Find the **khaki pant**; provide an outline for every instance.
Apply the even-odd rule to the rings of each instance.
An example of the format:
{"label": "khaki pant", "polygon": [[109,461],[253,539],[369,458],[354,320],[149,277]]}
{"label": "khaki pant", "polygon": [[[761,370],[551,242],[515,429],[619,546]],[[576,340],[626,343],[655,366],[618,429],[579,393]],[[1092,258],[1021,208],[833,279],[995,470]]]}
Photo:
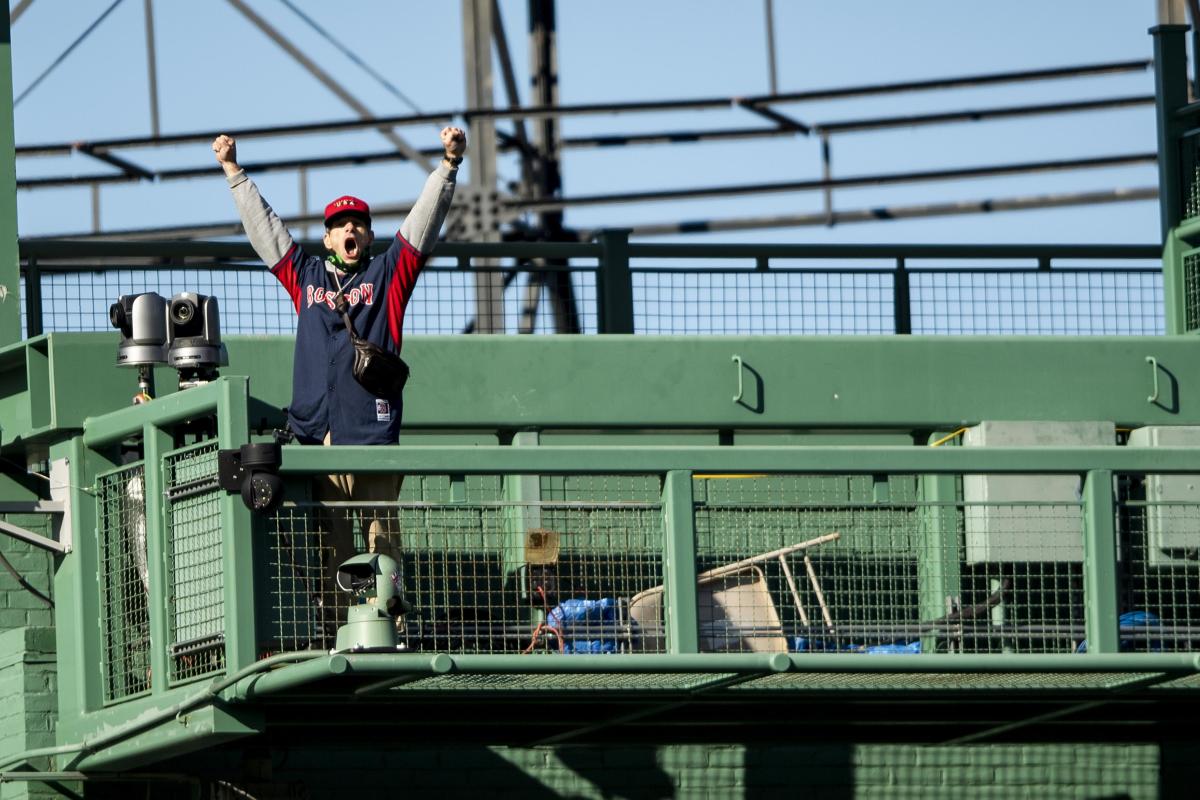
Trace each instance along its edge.
{"label": "khaki pant", "polygon": [[[393,502],[397,500],[404,478],[402,474],[334,474],[315,478],[313,488],[314,501]],[[327,552],[331,561],[329,573],[331,578],[341,564],[358,552],[353,540],[353,519],[350,509],[334,507],[322,514],[329,535]],[[387,509],[380,515],[372,509],[364,509],[363,524],[368,552],[382,553],[397,559],[400,551],[399,532],[395,509]],[[328,432],[323,440],[325,445],[331,444]]]}

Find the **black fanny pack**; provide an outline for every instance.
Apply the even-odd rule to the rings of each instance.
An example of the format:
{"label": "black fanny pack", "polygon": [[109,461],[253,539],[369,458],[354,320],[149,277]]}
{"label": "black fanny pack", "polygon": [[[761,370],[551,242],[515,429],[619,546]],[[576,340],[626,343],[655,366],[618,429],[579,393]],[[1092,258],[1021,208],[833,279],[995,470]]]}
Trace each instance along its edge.
{"label": "black fanny pack", "polygon": [[397,355],[358,336],[346,310],[344,299],[339,291],[337,304],[354,350],[353,376],[357,382],[373,396],[383,398],[396,398],[402,393],[410,374],[410,370],[406,362]]}

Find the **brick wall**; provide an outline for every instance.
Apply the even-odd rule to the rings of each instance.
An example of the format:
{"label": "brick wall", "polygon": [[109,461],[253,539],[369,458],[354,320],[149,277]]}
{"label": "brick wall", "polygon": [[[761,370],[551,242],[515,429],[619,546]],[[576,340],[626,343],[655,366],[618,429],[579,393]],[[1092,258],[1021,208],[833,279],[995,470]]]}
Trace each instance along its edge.
{"label": "brick wall", "polygon": [[[1152,799],[1195,796],[1194,765],[1200,761],[1200,741],[1181,745],[1142,743],[979,744],[956,746],[853,744],[759,746],[755,745],[567,746],[528,748],[463,746],[435,748],[415,746],[382,754],[366,745],[363,752],[248,749],[240,765],[214,769],[208,757],[196,754],[170,766],[166,771],[210,770],[225,783],[208,783],[214,798],[237,798],[243,791],[263,800],[349,796],[355,797],[528,798],[839,798],[992,798],[1000,800],[1035,798]],[[137,787],[140,796],[168,798],[181,787],[161,784],[149,787],[88,785],[88,797],[126,797]]]}
{"label": "brick wall", "polygon": [[[0,756],[5,758],[32,749],[55,745],[55,725],[57,714],[57,686],[54,630],[46,627],[27,627],[0,632]],[[0,798],[61,797],[52,787],[42,783],[8,782],[0,784]],[[44,759],[37,768],[44,768]]]}
{"label": "brick wall", "polygon": [[[47,605],[26,590],[4,569],[0,567],[0,632],[28,626],[41,627],[54,625],[52,611]],[[52,596],[53,554],[10,536],[0,535],[0,550],[20,575],[46,596]],[[49,514],[8,514],[0,516],[5,521],[46,537],[52,537]]]}

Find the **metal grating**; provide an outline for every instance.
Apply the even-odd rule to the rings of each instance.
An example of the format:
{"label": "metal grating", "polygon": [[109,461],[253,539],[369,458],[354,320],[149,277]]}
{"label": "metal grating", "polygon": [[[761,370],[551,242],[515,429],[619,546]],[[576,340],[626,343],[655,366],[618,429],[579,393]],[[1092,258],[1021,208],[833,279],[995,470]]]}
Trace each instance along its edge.
{"label": "metal grating", "polygon": [[151,676],[148,602],[149,594],[145,476],[143,464],[138,463],[97,477],[97,511],[99,560],[103,693],[105,701],[120,700],[149,690]]}
{"label": "metal grating", "polygon": [[220,508],[221,493],[217,476],[217,442],[209,441],[167,454],[163,459],[166,487],[167,551],[169,581],[169,621],[171,680],[175,682],[222,671],[225,667],[225,618],[222,558],[223,543]]}
{"label": "metal grating", "polygon": [[[347,596],[334,587],[335,552],[362,551],[365,528],[378,524],[397,543],[405,597],[414,608],[397,623],[400,642],[406,650],[460,653],[579,653],[625,652],[643,647],[641,635],[627,615],[630,598],[662,583],[661,509],[657,503],[523,502],[496,501],[464,503],[322,504],[286,506],[274,514],[269,547],[273,639],[266,649],[330,648],[338,626],[344,622]],[[350,530],[354,543],[348,550],[334,546],[331,530]]]}
{"label": "metal grating", "polygon": [[823,673],[796,671],[783,674],[765,676],[729,688],[731,692],[821,691],[854,692],[920,691],[935,694],[958,691],[1019,692],[1078,690],[1114,690],[1156,677],[1159,673],[1002,673]]}
{"label": "metal grating", "polygon": [[[929,488],[908,476],[795,476],[716,478],[703,481],[696,518],[701,651],[708,652],[852,652],[902,655],[935,652],[976,653],[1071,653],[1079,646],[1084,634],[1081,566],[1075,541],[1053,545],[1047,535],[1072,518],[1083,536],[1079,503],[1007,503],[967,504],[958,499],[936,502],[924,499]],[[1009,549],[1005,561],[971,558],[967,543],[968,521],[974,514],[992,521],[976,535],[1006,537],[1018,530],[1027,544],[1020,551]],[[950,478],[950,493],[961,499],[961,481]]]}
{"label": "metal grating", "polygon": [[911,276],[911,330],[912,334],[1027,335],[1162,335],[1165,331],[1161,272],[1096,269],[1088,271],[1068,270],[1042,271],[914,271]]}
{"label": "metal grating", "polygon": [[674,692],[695,690],[736,677],[730,673],[558,673],[552,674],[518,673],[514,674],[451,674],[423,678],[397,686],[389,687],[387,691],[408,695],[425,691],[514,692],[527,692],[539,694],[604,691],[637,692]]}
{"label": "metal grating", "polygon": [[405,318],[406,334],[460,334],[478,330],[476,323],[477,303],[476,281],[483,275],[497,274],[503,285],[501,300],[502,308],[499,333],[545,333],[568,332],[556,330],[556,318],[550,288],[557,279],[568,283],[575,301],[575,314],[579,333],[597,333],[596,267],[568,268],[562,267],[540,273],[516,272],[510,269],[474,267],[461,269],[430,265],[425,268],[417,284]]}
{"label": "metal grating", "polygon": [[634,315],[635,331],[640,334],[890,334],[896,331],[891,271],[855,272],[822,270],[802,271],[773,270],[758,272],[705,269],[684,271],[639,269],[633,271]]}
{"label": "metal grating", "polygon": [[1190,331],[1200,329],[1200,253],[1192,253],[1184,256],[1183,263],[1184,294],[1185,316],[1185,330]]}
{"label": "metal grating", "polygon": [[[792,335],[853,334],[888,335],[905,325],[920,334],[1021,334],[1154,335],[1164,333],[1161,267],[1146,265],[1059,267],[1049,270],[963,266],[907,268],[908,290],[898,287],[894,260],[871,261],[875,268],[848,267],[849,260],[830,259],[834,266],[792,267],[772,265],[756,270],[727,268],[728,260],[688,267],[633,267],[634,330],[639,334]],[[184,289],[219,297],[225,334],[294,334],[296,310],[273,276],[259,266],[215,263],[173,270],[40,265],[42,331],[111,331],[106,309],[118,295],[154,291],[168,297]],[[510,267],[454,267],[448,258],[426,267],[406,315],[406,335],[454,335],[477,329],[476,279],[494,272],[502,284],[498,333],[548,333],[570,328],[568,311],[554,308],[551,286],[557,280],[569,283],[575,302],[574,317],[580,333],[595,333],[598,328],[598,268],[592,259],[574,259],[570,266],[547,268],[542,273],[516,272]],[[1189,330],[1200,325],[1200,316],[1189,302]],[[1194,274],[1194,259],[1185,261],[1185,274]],[[1185,296],[1195,298],[1192,277]]]}
{"label": "metal grating", "polygon": [[[1122,476],[1119,482],[1121,499],[1117,507],[1118,554],[1120,589],[1119,643],[1122,652],[1195,652],[1200,650],[1200,504],[1159,499],[1147,500],[1149,484],[1144,476]],[[1173,480],[1186,482],[1194,495],[1194,476],[1170,476]]]}

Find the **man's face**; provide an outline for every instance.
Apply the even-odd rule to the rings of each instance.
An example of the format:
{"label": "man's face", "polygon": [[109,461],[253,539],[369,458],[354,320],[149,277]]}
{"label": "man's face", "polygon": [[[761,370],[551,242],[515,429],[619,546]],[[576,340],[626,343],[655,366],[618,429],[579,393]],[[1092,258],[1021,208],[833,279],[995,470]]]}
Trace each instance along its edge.
{"label": "man's face", "polygon": [[345,263],[349,265],[355,264],[367,254],[374,237],[366,221],[356,216],[345,216],[334,220],[331,226],[326,229],[324,244],[328,251],[335,254]]}

